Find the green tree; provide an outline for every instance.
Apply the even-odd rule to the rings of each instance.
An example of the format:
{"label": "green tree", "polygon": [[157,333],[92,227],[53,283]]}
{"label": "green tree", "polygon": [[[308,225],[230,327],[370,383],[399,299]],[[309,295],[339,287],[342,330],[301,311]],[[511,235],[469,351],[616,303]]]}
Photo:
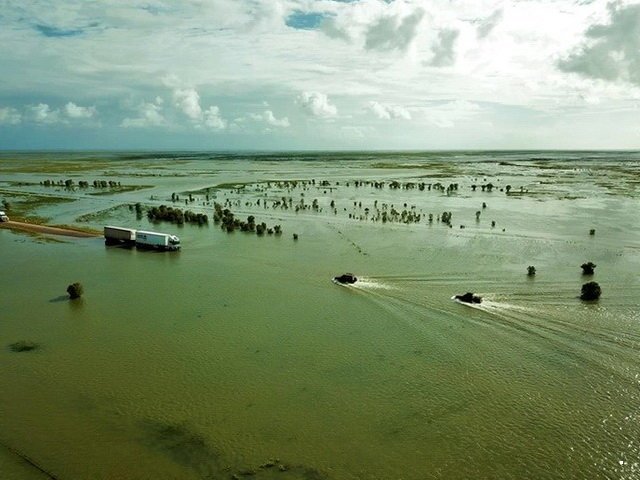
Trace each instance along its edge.
{"label": "green tree", "polygon": [[536,270],[535,266],[529,266],[528,265],[527,270],[529,276],[534,276],[536,274]]}

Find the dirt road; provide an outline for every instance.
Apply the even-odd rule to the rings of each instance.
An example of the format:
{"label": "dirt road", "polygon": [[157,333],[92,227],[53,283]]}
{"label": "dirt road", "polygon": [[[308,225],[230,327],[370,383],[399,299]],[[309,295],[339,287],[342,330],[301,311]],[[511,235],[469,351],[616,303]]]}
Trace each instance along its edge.
{"label": "dirt road", "polygon": [[65,228],[34,224],[12,221],[0,223],[0,228],[4,228],[28,232],[64,236],[85,238],[101,236],[97,233],[84,232],[82,231],[69,229]]}

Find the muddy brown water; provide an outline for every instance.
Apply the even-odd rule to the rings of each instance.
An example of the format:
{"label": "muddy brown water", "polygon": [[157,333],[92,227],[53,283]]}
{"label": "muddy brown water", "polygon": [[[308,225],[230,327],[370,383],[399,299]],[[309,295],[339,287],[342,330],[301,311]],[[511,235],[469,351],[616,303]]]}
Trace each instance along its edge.
{"label": "muddy brown water", "polygon": [[[388,154],[267,158],[248,155],[184,158],[174,165],[166,158],[115,165],[107,178],[102,160],[94,172],[86,165],[69,173],[77,179],[114,178],[124,183],[154,184],[150,190],[93,197],[86,192],[45,191],[74,198],[74,202],[39,207],[37,213],[59,224],[72,224],[77,216],[104,211],[83,225],[96,228],[111,224],[178,234],[184,244],[180,253],[159,253],[105,246],[101,238],[71,238],[52,244],[0,228],[2,306],[0,312],[0,465],[2,478],[37,479],[45,475],[16,455],[16,450],[59,479],[268,478],[296,479],[636,478],[640,453],[640,310],[638,306],[640,260],[637,221],[639,160],[630,154],[548,153],[542,161],[530,153],[398,157]],[[282,225],[283,236],[223,232],[213,221],[205,227],[150,224],[125,204],[159,205],[179,193],[231,182],[241,188],[210,191],[240,217]],[[33,157],[4,155],[2,181],[38,182],[45,178],[68,178],[53,165],[50,176],[24,170]],[[457,193],[354,186],[354,180],[459,183]],[[423,220],[412,224],[372,222],[375,201],[401,211],[414,205]],[[581,264],[593,260],[603,295],[598,303],[580,302]],[[316,198],[322,211],[272,208],[282,196],[311,205]],[[478,307],[452,302],[451,296],[469,291],[484,296]],[[71,302],[64,297],[66,287],[79,280],[86,290],[82,300]],[[329,180],[330,187],[277,185],[276,180]],[[44,192],[44,186],[1,186],[3,198],[12,199],[9,192]],[[352,286],[337,286],[330,279],[349,271],[361,280]],[[40,345],[33,351],[13,352],[8,345],[24,340]],[[213,215],[202,193],[187,208]],[[443,211],[453,212],[452,229],[434,219]],[[469,186],[491,181],[497,186],[491,194]],[[536,265],[536,277],[526,276],[528,265]],[[498,191],[509,183],[515,196]]]}

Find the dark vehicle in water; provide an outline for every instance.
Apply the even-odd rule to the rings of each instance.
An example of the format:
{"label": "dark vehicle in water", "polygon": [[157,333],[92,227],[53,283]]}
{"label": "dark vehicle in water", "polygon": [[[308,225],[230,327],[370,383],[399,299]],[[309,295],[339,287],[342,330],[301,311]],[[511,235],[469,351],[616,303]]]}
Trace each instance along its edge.
{"label": "dark vehicle in water", "polygon": [[460,302],[470,304],[480,304],[482,301],[482,297],[476,295],[470,292],[468,292],[462,295],[456,295],[452,298],[457,301]]}
{"label": "dark vehicle in water", "polygon": [[334,277],[333,280],[336,283],[345,285],[346,284],[353,284],[357,282],[357,278],[354,274],[350,273],[346,273],[339,276]]}

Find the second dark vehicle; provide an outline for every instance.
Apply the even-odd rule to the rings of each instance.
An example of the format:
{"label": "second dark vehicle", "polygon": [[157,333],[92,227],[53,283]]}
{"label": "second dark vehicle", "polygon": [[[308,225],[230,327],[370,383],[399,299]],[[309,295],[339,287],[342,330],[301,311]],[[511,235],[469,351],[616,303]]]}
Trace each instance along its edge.
{"label": "second dark vehicle", "polygon": [[339,276],[333,277],[333,281],[340,284],[353,284],[357,282],[357,278],[354,274],[350,273],[346,273]]}

